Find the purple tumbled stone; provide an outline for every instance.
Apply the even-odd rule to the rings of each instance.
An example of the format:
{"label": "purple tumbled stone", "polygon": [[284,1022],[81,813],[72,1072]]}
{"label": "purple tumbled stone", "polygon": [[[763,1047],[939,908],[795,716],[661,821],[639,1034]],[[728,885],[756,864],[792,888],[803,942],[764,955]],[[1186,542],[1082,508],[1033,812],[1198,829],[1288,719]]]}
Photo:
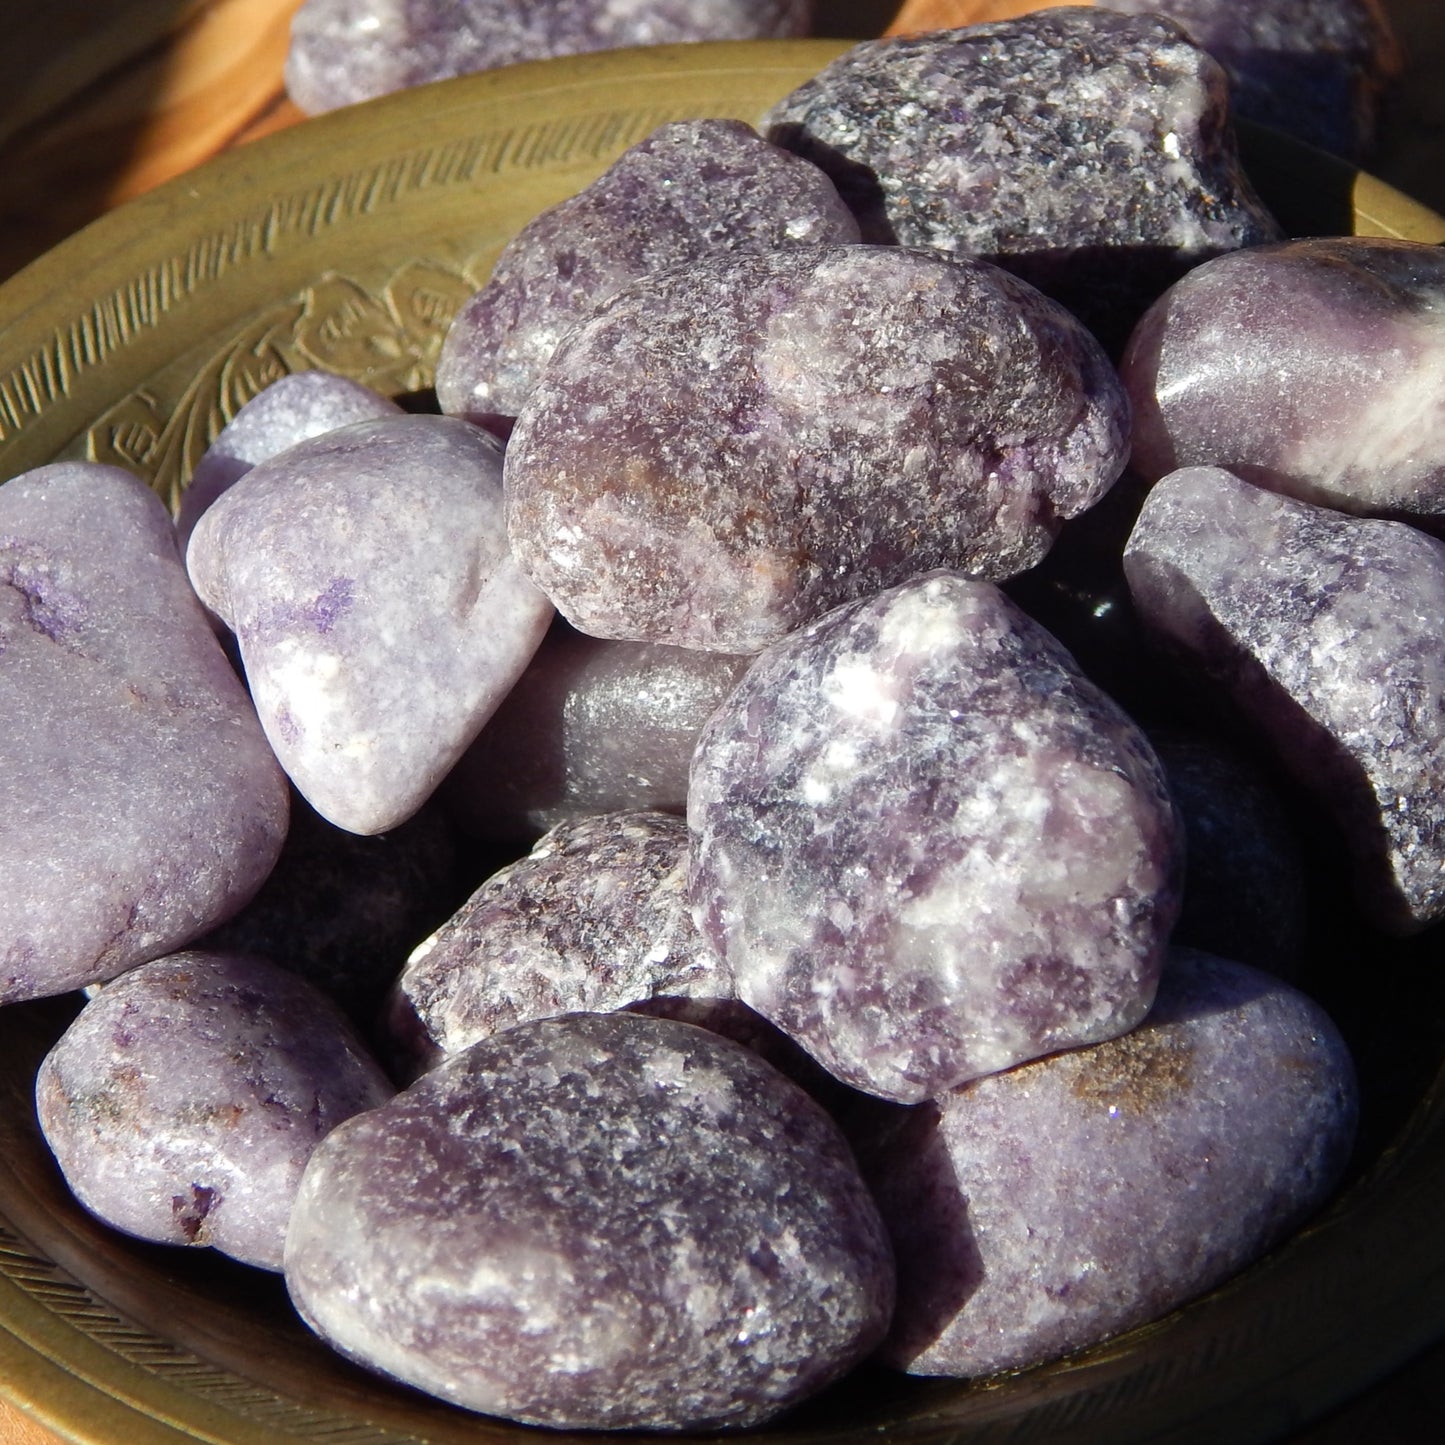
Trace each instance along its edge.
{"label": "purple tumbled stone", "polygon": [[315,1145],[338,1123],[388,1100],[395,1091],[334,1006],[305,981],[257,957],[192,950],[147,963],[104,987],[82,1010],[42,1063],[36,1081],[36,1104],[42,1130],[73,1192],[94,1214],[123,1231],[160,1243],[206,1245],[253,1265],[280,1271],[288,1218],[303,1169]]}
{"label": "purple tumbled stone", "polygon": [[1229,77],[1231,106],[1236,115],[1283,131],[1329,152],[1357,159],[1371,147],[1382,93],[1400,65],[1389,23],[1377,0],[1212,0],[1097,0],[1107,8],[1126,13],[1164,15],[1182,24],[1194,40],[1221,63]]}
{"label": "purple tumbled stone", "polygon": [[1120,474],[1126,446],[1127,410],[1116,376],[1093,338],[1064,310],[999,268],[891,246],[792,247],[763,254],[716,254],[625,287],[563,341],[522,411],[505,460],[509,533],[519,562],[574,624],[587,633],[743,653],[756,651],[831,608],[934,566],[955,566],[998,580],[1037,563],[1066,519],[1094,503]]}
{"label": "purple tumbled stone", "polygon": [[813,0],[556,0],[345,0],[305,0],[293,18],[285,74],[288,93],[298,107],[312,114],[415,85],[524,61],[614,48],[684,42],[783,38],[806,34]]}
{"label": "purple tumbled stone", "polygon": [[866,240],[887,240],[995,261],[1072,306],[1108,339],[1122,341],[1142,308],[1185,270],[1211,255],[1279,238],[1279,230],[1240,170],[1227,120],[1227,84],[1220,66],[1170,21],[1094,8],[1055,8],[991,24],[859,44],[774,107],[762,123],[768,137],[821,165],[859,215]]}
{"label": "purple tumbled stone", "polygon": [[1445,412],[1438,400],[1445,355],[1445,253],[1431,244],[1351,236],[1295,241],[1218,258],[1186,276],[1141,319],[1121,364],[1135,413],[1133,466],[1151,480],[1188,465],[1224,466],[1247,480],[1309,502],[1357,513],[1397,516],[1445,531]]}
{"label": "purple tumbled stone", "polygon": [[183,553],[199,516],[229,487],[256,464],[297,443],[357,421],[398,414],[402,410],[394,401],[351,379],[322,371],[303,371],[280,378],[243,405],[202,455],[180,500],[175,522]]}
{"label": "purple tumbled stone", "polygon": [[1160,481],[1150,493],[1125,553],[1125,570],[1139,615],[1195,675],[1205,680],[1257,729],[1282,766],[1336,818],[1355,860],[1362,900],[1380,927],[1411,932],[1445,915],[1445,817],[1437,784],[1445,765],[1445,654],[1440,643],[1440,618],[1445,615],[1445,544],[1403,523],[1357,519],[1255,487],[1220,468],[1184,468]]}
{"label": "purple tumbled stone", "polygon": [[611,641],[585,636],[558,618],[518,682],[451,773],[439,793],[454,820],[472,837],[529,843],[552,826],[602,813],[639,809],[680,813],[685,809],[687,777],[698,732],[746,668],[752,658],[659,644]]}
{"label": "purple tumbled stone", "polygon": [[482,423],[516,416],[546,362],[565,333],[622,286],[668,266],[684,264],[716,250],[762,250],[784,245],[857,242],[859,227],[828,178],[814,166],[769,143],[742,121],[713,119],[668,124],[628,151],[591,186],[532,220],[506,247],[485,287],[463,307],[451,325],[437,365],[436,390],[442,412]]}
{"label": "purple tumbled stone", "polygon": [[1269,975],[1192,950],[1172,950],[1154,1008],[1141,1027],[1115,1040],[1058,1054],[976,1082],[919,1107],[905,1123],[858,1147],[896,1246],[899,1304],[882,1358],[915,1374],[977,1376],[1039,1364],[1159,1316],[1227,1279],[1288,1235],[1324,1203],[1348,1164],[1358,1109],[1355,1075],[1348,1051],[1328,1016],[1314,1002]]}
{"label": "purple tumbled stone", "polygon": [[835,612],[764,653],[705,729],[696,754],[688,807],[694,841],[691,892],[700,928],[734,973],[738,995],[855,1088],[910,1103],[1054,1049],[1110,1038],[1138,1023],[1150,1004],[1177,901],[1179,830],[1158,764],[1138,728],[1082,674],[1067,653],[990,584],[954,573],[934,573]]}
{"label": "purple tumbled stone", "polygon": [[742,1048],[688,1024],[624,1014],[570,1016],[518,1026],[451,1059],[387,1105],[340,1128],[316,1151],[301,1187],[285,1251],[288,1286],[303,1317],[344,1354],[469,1409],[557,1428],[698,1429],[754,1425],[819,1389],[871,1352],[886,1328],[893,1297],[892,1258],[875,1208],[836,1125],[804,1092]]}
{"label": "purple tumbled stone", "polygon": [[327,820],[356,833],[381,833],[415,813],[475,736],[525,667],[552,619],[551,606],[511,560],[504,534],[500,445],[483,431],[453,418],[404,415],[350,425],[292,447],[252,469],[201,516],[186,559],[197,593],[235,632],[259,714],[277,756],[300,792]]}
{"label": "purple tumbled stone", "polygon": [[251,706],[186,581],[166,508],[138,479],[119,469],[90,463],[60,463],[19,476],[0,487],[0,774],[5,779],[0,821],[0,1002],[58,994],[112,977],[128,967],[182,947],[242,907],[261,885],[278,857],[287,828],[289,792]]}

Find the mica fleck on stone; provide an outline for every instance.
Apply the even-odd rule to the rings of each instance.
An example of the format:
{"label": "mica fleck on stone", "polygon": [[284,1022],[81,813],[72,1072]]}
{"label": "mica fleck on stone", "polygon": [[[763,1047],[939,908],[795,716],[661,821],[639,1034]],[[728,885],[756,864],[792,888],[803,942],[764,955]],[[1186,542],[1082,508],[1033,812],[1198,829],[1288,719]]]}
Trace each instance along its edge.
{"label": "mica fleck on stone", "polygon": [[1107,8],[1125,13],[1164,15],[1182,24],[1194,40],[1219,61],[1230,79],[1230,104],[1235,115],[1289,133],[1323,150],[1359,160],[1371,147],[1381,100],[1401,61],[1387,18],[1377,0],[1233,0],[1100,0]]}
{"label": "mica fleck on stone", "polygon": [[896,1317],[880,1357],[914,1374],[974,1377],[1042,1363],[1161,1316],[1237,1273],[1308,1219],[1336,1188],[1349,1159],[1358,1109],[1354,1069],[1343,1041],[1323,1009],[1284,983],[1240,964],[1177,948],[1170,953],[1154,1008],[1141,1027],[1115,1040],[1057,1054],[967,1085],[924,1105],[888,1137],[856,1142],[895,1244],[899,1275]]}
{"label": "mica fleck on stone", "polygon": [[1140,617],[1177,657],[1254,727],[1286,771],[1311,792],[1340,825],[1342,844],[1353,852],[1362,902],[1378,926],[1408,934],[1445,915],[1445,821],[1438,784],[1445,766],[1445,661],[1439,620],[1445,615],[1445,544],[1403,523],[1357,519],[1255,487],[1222,469],[1200,467],[1174,472],[1154,486],[1125,553],[1125,569]]}
{"label": "mica fleck on stone", "polygon": [[1066,312],[1009,274],[986,264],[889,246],[793,247],[762,254],[720,253],[624,287],[564,340],[523,409],[505,459],[509,533],[518,561],[575,626],[595,635],[749,654],[837,605],[936,566],[956,566],[996,580],[1024,570],[1044,555],[1063,521],[1097,501],[1123,469],[1128,415],[1116,376],[1092,337]]}
{"label": "mica fleck on stone", "polygon": [[256,464],[297,443],[357,421],[398,414],[403,410],[394,401],[347,377],[313,369],[281,377],[240,407],[202,456],[180,498],[175,522],[183,554],[199,516],[229,487]]}
{"label": "mica fleck on stone", "polygon": [[453,1058],[390,1103],[336,1130],[315,1154],[301,1187],[285,1251],[288,1286],[302,1316],[345,1355],[464,1407],[533,1424],[574,1429],[706,1429],[755,1425],[825,1386],[871,1352],[886,1328],[893,1297],[892,1259],[875,1207],[837,1127],[804,1092],[742,1048],[687,1024],[624,1014],[570,1016],[518,1026]]}
{"label": "mica fleck on stone", "polygon": [[505,247],[485,287],[462,308],[449,329],[437,364],[436,389],[442,412],[490,425],[496,417],[515,417],[545,363],[567,331],[623,285],[670,266],[686,264],[711,251],[857,242],[860,229],[830,181],[818,168],[763,140],[751,127],[737,120],[708,119],[667,124],[627,151],[592,185],[535,218]]}
{"label": "mica fleck on stone", "polygon": [[242,907],[270,873],[287,831],[288,789],[248,700],[187,583],[165,506],[137,478],[117,468],[78,461],[43,467],[0,485],[0,770],[5,794],[0,813],[0,1003],[59,994],[110,978],[128,967],[182,947]]}
{"label": "mica fleck on stone", "polygon": [[1313,238],[1218,258],[1188,274],[1145,315],[1130,342],[1121,369],[1135,409],[1134,466],[1152,480],[1184,466],[1219,465],[1260,486],[1348,512],[1400,517],[1437,531],[1445,530],[1445,409],[1440,399],[1445,367],[1445,255],[1435,246],[1389,238]]}
{"label": "mica fleck on stone", "polygon": [[39,1067],[35,1101],[42,1130],[74,1194],[92,1213],[126,1233],[162,1243],[210,1246],[247,1263],[279,1272],[291,1205],[310,1151],[338,1123],[388,1100],[395,1091],[332,1003],[303,980],[257,957],[192,950],[144,964],[103,988],[87,1003]]}
{"label": "mica fleck on stone", "polygon": [[734,972],[737,994],[849,1085],[900,1102],[913,1102],[1048,1051],[1111,1037],[1137,1024],[1149,1006],[1177,900],[1179,828],[1158,764],[1138,728],[1082,674],[1062,647],[987,582],[940,571],[832,613],[764,653],[705,729],[695,757],[688,810],[694,841],[690,889],[700,929]]}
{"label": "mica fleck on stone", "polygon": [[684,812],[688,773],[698,732],[746,668],[752,658],[661,644],[602,640],[578,632],[559,617],[520,678],[440,788],[438,796],[460,828],[474,838],[529,844],[550,827],[603,813],[640,810]]}
{"label": "mica fleck on stone", "polygon": [[359,834],[382,833],[416,812],[490,716],[535,651],[553,615],[550,605],[512,562],[505,537],[499,443],[475,427],[453,418],[404,415],[349,425],[297,445],[253,468],[204,514],[194,531],[186,562],[198,594],[234,630],[258,712],[277,756],[300,792],[328,821]]}
{"label": "mica fleck on stone", "polygon": [[297,106],[311,115],[415,85],[525,61],[615,48],[711,40],[772,39],[806,35],[812,11],[811,0],[548,0],[340,0],[305,0],[293,19],[284,75],[288,93]]}
{"label": "mica fleck on stone", "polygon": [[1227,84],[1220,66],[1171,21],[1095,8],[1054,8],[995,23],[859,44],[776,105],[763,120],[764,134],[822,166],[859,216],[865,238],[981,257],[1007,267],[1074,309],[1111,342],[1122,342],[1143,307],[1184,271],[1212,255],[1279,238],[1278,226],[1257,198],[1239,166],[1227,117]]}

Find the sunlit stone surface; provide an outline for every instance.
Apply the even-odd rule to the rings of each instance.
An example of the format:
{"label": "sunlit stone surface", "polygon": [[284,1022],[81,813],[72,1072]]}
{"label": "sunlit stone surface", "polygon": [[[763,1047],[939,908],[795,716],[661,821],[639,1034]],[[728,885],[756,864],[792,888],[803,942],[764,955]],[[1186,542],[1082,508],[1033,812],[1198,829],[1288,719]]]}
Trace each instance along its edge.
{"label": "sunlit stone surface", "polygon": [[1348,1162],[1357,1112],[1356,1084],[1348,1052],[1328,1016],[1308,998],[1263,973],[1188,950],[1171,951],[1154,1008],[1142,1027],[1113,1041],[1054,1055],[966,1086],[920,1107],[889,1136],[860,1140],[861,1156],[895,1241],[900,1302],[883,1357],[915,1374],[978,1376],[1049,1360],[1166,1313],[1229,1277],[1294,1230],[1326,1201]]}
{"label": "sunlit stone surface", "polygon": [[302,1184],[286,1248],[287,1283],[303,1316],[345,1354],[465,1407],[532,1423],[571,1428],[701,1428],[753,1425],[822,1387],[872,1351],[887,1325],[893,1294],[892,1260],[877,1212],[837,1127],[807,1095],[744,1049],[688,1024],[624,1014],[571,1016],[521,1025],[450,1060],[388,1105],[337,1130],[314,1156]]}
{"label": "sunlit stone surface", "polygon": [[1134,466],[1152,479],[1184,466],[1217,464],[1255,483],[1312,502],[1356,513],[1394,515],[1440,530],[1445,523],[1445,252],[1424,243],[1354,237],[1310,239],[1219,258],[1189,274],[1144,317],[1131,341],[1121,369],[1135,409]]}
{"label": "sunlit stone surface", "polygon": [[72,1190],[87,1208],[121,1230],[162,1243],[211,1246],[248,1263],[279,1271],[290,1209],[304,1166],[317,1142],[341,1121],[386,1101],[395,1091],[332,1004],[305,981],[257,957],[193,950],[153,961],[106,986],[84,1008],[46,1058],[37,1076],[36,1099],[41,1128]]}
{"label": "sunlit stone surface", "polygon": [[1278,238],[1279,232],[1240,170],[1227,120],[1227,86],[1221,67],[1170,21],[1091,8],[1058,8],[967,29],[860,44],[775,106],[763,122],[765,134],[823,166],[859,216],[866,238],[993,259],[1074,308],[1111,342],[1122,341],[1142,308],[1189,266],[1225,251]]}
{"label": "sunlit stone surface", "polygon": [[605,640],[585,636],[558,618],[521,677],[446,780],[439,795],[461,827],[475,838],[529,842],[551,827],[601,813],[640,809],[684,812],[689,767],[699,730],[752,660],[746,657],[659,644]]}
{"label": "sunlit stone surface", "polygon": [[287,827],[288,793],[256,717],[185,578],[170,517],[157,497],[125,471],[90,463],[62,463],[25,474],[0,486],[0,774],[0,1002],[67,992],[183,946],[240,908],[257,891],[277,858]]}
{"label": "sunlit stone surface", "polygon": [[695,41],[780,38],[807,33],[812,0],[541,0],[324,0],[306,0],[293,19],[285,75],[289,95],[300,108],[313,114],[410,86],[523,61],[612,48]]}
{"label": "sunlit stone surface", "polygon": [[997,580],[1029,567],[1045,553],[1063,520],[1096,502],[1123,469],[1128,415],[1116,377],[1094,339],[1061,308],[999,268],[900,248],[853,245],[714,255],[624,288],[563,342],[525,406],[505,455],[509,534],[519,562],[577,628],[595,635],[751,653],[834,606],[936,566],[957,566]]}
{"label": "sunlit stone surface", "polygon": [[505,538],[499,443],[465,422],[436,416],[401,416],[350,425],[291,448],[248,472],[199,520],[186,559],[198,595],[235,631],[257,708],[278,758],[301,793],[328,820],[355,833],[376,834],[405,820],[424,802],[520,675],[551,621],[551,606],[513,564]]}
{"label": "sunlit stone surface", "polygon": [[751,127],[739,121],[714,119],[669,124],[630,149],[591,186],[535,218],[506,246],[485,287],[459,311],[447,335],[437,367],[436,390],[442,411],[480,422],[516,416],[542,368],[565,333],[622,286],[668,266],[684,264],[716,250],[761,250],[783,245],[857,242],[859,227],[828,178],[814,166],[763,140]]}
{"label": "sunlit stone surface", "polygon": [[695,835],[691,893],[702,932],[734,971],[738,994],[853,1087],[909,1103],[1051,1050],[1110,1037],[1135,1025],[1148,1009],[1177,902],[1178,828],[1158,764],[1135,725],[1083,676],[1060,646],[989,584],[953,573],[934,573],[831,614],[763,654],[704,731],[693,768],[688,820]]}
{"label": "sunlit stone surface", "polygon": [[1445,616],[1445,544],[1403,523],[1362,520],[1275,495],[1215,468],[1188,468],[1167,476],[1151,492],[1125,554],[1125,568],[1140,616],[1200,677],[1207,679],[1257,728],[1284,768],[1315,793],[1340,824],[1342,844],[1354,851],[1362,900],[1380,926],[1409,933],[1445,914],[1445,823],[1439,784],[1445,769],[1445,652],[1441,645],[1441,618]]}

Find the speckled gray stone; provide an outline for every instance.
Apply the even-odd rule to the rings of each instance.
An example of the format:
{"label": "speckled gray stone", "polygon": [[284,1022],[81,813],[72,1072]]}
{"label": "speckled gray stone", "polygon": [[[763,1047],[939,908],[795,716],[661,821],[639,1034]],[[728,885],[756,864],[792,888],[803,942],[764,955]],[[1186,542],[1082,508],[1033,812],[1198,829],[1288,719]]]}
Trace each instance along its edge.
{"label": "speckled gray stone", "polygon": [[738,995],[854,1088],[910,1103],[1051,1050],[1112,1037],[1139,1022],[1149,1006],[1177,900],[1180,831],[1158,764],[1138,728],[1082,674],[1059,645],[987,582],[940,571],[836,611],[764,653],[704,730],[695,759],[688,808],[694,843],[690,888],[700,929],[734,972]]}
{"label": "speckled gray stone", "polygon": [[529,844],[550,827],[602,813],[642,809],[683,813],[692,754],[699,730],[752,660],[747,657],[658,644],[612,641],[588,637],[558,619],[512,690],[442,785],[438,795],[461,828],[473,838]]}
{"label": "speckled gray stone", "polygon": [[290,1209],[304,1167],[314,1146],[341,1121],[389,1100],[394,1090],[333,1005],[305,981],[257,957],[192,950],[147,963],[105,987],[85,1006],[41,1064],[35,1087],[40,1126],[72,1190],[87,1208],[120,1230],[161,1243],[210,1246],[252,1265],[279,1271]]}
{"label": "speckled gray stone", "polygon": [[182,494],[175,520],[183,554],[197,520],[216,498],[256,464],[301,441],[351,423],[402,412],[394,401],[347,377],[313,369],[279,378],[238,409],[202,456]]}
{"label": "speckled gray stone", "polygon": [[1188,468],[1165,477],[1152,490],[1125,553],[1125,569],[1140,617],[1181,660],[1253,725],[1285,770],[1313,792],[1340,824],[1341,844],[1353,852],[1362,900],[1379,926],[1408,933],[1445,914],[1445,822],[1438,783],[1445,765],[1445,663],[1440,620],[1445,614],[1445,544],[1403,523],[1361,520],[1264,491],[1218,468]]}
{"label": "speckled gray stone", "polygon": [[622,286],[668,266],[682,265],[715,250],[762,250],[779,246],[857,242],[859,227],[828,178],[816,167],[767,142],[742,121],[713,119],[669,124],[627,151],[592,185],[532,220],[504,249],[485,287],[461,309],[450,327],[437,364],[436,391],[442,411],[488,425],[498,416],[514,418],[562,336]]}
{"label": "speckled gray stone", "polygon": [[754,1425],[821,1388],[868,1354],[884,1333],[893,1302],[892,1260],[877,1212],[837,1127],[808,1096],[746,1050],[688,1024],[623,1014],[570,1016],[519,1026],[448,1061],[391,1103],[335,1131],[313,1157],[300,1190],[286,1249],[286,1278],[301,1315],[346,1355],[470,1409],[553,1427],[697,1429]]}
{"label": "speckled gray stone", "polygon": [[340,0],[306,0],[293,19],[285,75],[289,97],[311,115],[410,86],[523,61],[612,48],[682,42],[779,38],[806,34],[812,8],[811,0],[582,0]]}
{"label": "speckled gray stone", "polygon": [[278,857],[287,828],[288,790],[254,712],[185,579],[167,509],[138,479],[119,469],[90,463],[60,463],[19,476],[0,487],[0,773],[0,1003],[67,992],[183,946],[242,907],[261,885]]}
{"label": "speckled gray stone", "polygon": [[860,218],[866,238],[984,257],[1015,271],[1072,307],[1111,342],[1122,342],[1134,318],[1170,281],[1211,255],[1279,238],[1279,230],[1240,170],[1227,120],[1227,85],[1220,66],[1170,21],[1091,8],[1055,8],[988,25],[860,44],[775,106],[763,121],[765,134],[825,168]]}
{"label": "speckled gray stone", "polygon": [[277,756],[300,792],[328,820],[355,833],[377,834],[405,820],[422,805],[520,675],[549,625],[553,610],[511,561],[504,530],[499,444],[480,430],[453,418],[407,415],[353,424],[292,447],[251,470],[200,518],[186,560],[197,593],[235,631],[257,709]]}
{"label": "speckled gray stone", "polygon": [[892,1136],[860,1141],[861,1154],[893,1236],[899,1267],[899,1303],[883,1358],[915,1374],[979,1376],[1053,1359],[1161,1315],[1228,1278],[1296,1229],[1327,1200],[1348,1162],[1358,1108],[1350,1054],[1327,1015],[1312,1001],[1264,973],[1187,950],[1173,950],[1154,1007],[1144,1025],[1119,1039],[1045,1058],[967,1086],[921,1107]]}
{"label": "speckled gray stone", "polygon": [[625,287],[564,340],[522,411],[505,460],[509,534],[519,562],[577,627],[594,635],[749,653],[835,606],[934,566],[957,566],[996,580],[1033,565],[1047,550],[1062,521],[1097,501],[1123,468],[1128,416],[1116,377],[1094,339],[1064,310],[995,266],[898,248],[856,245],[780,249],[767,254],[716,254]]}
{"label": "speckled gray stone", "polygon": [[1183,466],[1218,465],[1264,487],[1354,513],[1396,516],[1445,531],[1445,408],[1439,404],[1440,379],[1445,367],[1445,253],[1435,246],[1407,241],[1352,237],[1303,240],[1218,258],[1184,277],[1139,323],[1121,367],[1135,411],[1134,466],[1151,480]]}
{"label": "speckled gray stone", "polygon": [[1224,66],[1230,80],[1230,102],[1235,115],[1284,131],[1322,149],[1356,160],[1368,151],[1375,134],[1377,114],[1387,86],[1400,65],[1389,23],[1377,0],[1210,0],[1099,0],[1108,9],[1135,14],[1162,14],[1177,21]]}

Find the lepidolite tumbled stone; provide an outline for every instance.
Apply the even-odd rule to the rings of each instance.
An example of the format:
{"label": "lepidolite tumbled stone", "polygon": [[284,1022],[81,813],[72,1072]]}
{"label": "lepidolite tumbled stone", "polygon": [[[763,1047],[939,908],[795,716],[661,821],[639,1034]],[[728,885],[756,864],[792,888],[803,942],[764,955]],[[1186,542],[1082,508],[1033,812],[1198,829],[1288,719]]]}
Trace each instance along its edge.
{"label": "lepidolite tumbled stone", "polygon": [[353,424],[297,445],[255,467],[225,493],[198,521],[186,557],[198,595],[235,631],[253,696],[276,755],[301,793],[328,820],[359,834],[379,833],[405,820],[421,806],[520,675],[548,627],[553,610],[511,560],[504,531],[500,445],[480,430],[451,417],[403,416]]}
{"label": "lepidolite tumbled stone", "polygon": [[628,1014],[577,1015],[519,1026],[450,1060],[393,1101],[333,1132],[314,1155],[301,1186],[286,1248],[287,1283],[303,1317],[344,1354],[467,1408],[554,1428],[700,1428],[756,1424],[827,1384],[873,1350],[887,1325],[893,1298],[893,1263],[877,1212],[837,1127],[807,1095],[744,1049],[690,1025]]}
{"label": "lepidolite tumbled stone", "polygon": [[752,660],[748,657],[659,644],[603,640],[585,636],[558,619],[512,690],[446,780],[438,795],[463,830],[480,839],[529,843],[550,827],[602,813],[642,809],[684,812],[689,767],[698,732]]}
{"label": "lepidolite tumbled stone", "polygon": [[1171,21],[1089,8],[1057,8],[991,24],[860,44],[775,106],[763,121],[766,135],[825,168],[861,219],[865,238],[983,257],[1015,271],[1075,309],[1112,342],[1121,341],[1144,306],[1190,266],[1225,251],[1278,238],[1278,229],[1239,168],[1227,117],[1227,85],[1220,66]]}
{"label": "lepidolite tumbled stone", "polygon": [[1445,615],[1445,544],[1403,523],[1359,519],[1270,493],[1217,468],[1186,468],[1163,479],[1152,491],[1125,552],[1125,570],[1139,615],[1195,675],[1208,683],[1257,729],[1280,763],[1333,814],[1353,855],[1362,899],[1377,924],[1395,931],[1412,932],[1445,914],[1445,818],[1438,783],[1445,765],[1445,655],[1440,642],[1440,618]]}
{"label": "lepidolite tumbled stone", "polygon": [[1093,338],[1064,310],[999,268],[891,246],[792,247],[763,254],[716,254],[623,288],[564,340],[523,409],[505,456],[509,534],[519,562],[576,626],[594,635],[753,653],[832,607],[936,566],[956,566],[996,580],[1030,567],[1046,552],[1062,521],[1096,502],[1121,472],[1128,413],[1117,379]]}
{"label": "lepidolite tumbled stone", "polygon": [[1134,466],[1151,480],[1184,466],[1219,465],[1254,483],[1315,503],[1357,513],[1398,516],[1445,530],[1445,413],[1437,402],[1445,360],[1445,255],[1437,247],[1411,241],[1350,237],[1308,239],[1217,258],[1182,279],[1141,319],[1120,368],[1135,409]]}
{"label": "lepidolite tumbled stone", "polygon": [[40,1127],[74,1193],[89,1210],[121,1230],[160,1243],[210,1246],[251,1264],[279,1271],[291,1205],[310,1151],[337,1124],[392,1097],[394,1089],[333,1005],[305,981],[257,957],[194,950],[151,961],[105,987],[86,1005],[40,1066],[35,1087]]}
{"label": "lepidolite tumbled stone", "polygon": [[714,250],[759,250],[788,245],[857,242],[859,227],[830,181],[818,168],[763,140],[751,127],[739,121],[714,119],[669,124],[630,149],[591,186],[532,220],[506,247],[485,287],[459,311],[447,335],[437,366],[436,391],[443,412],[480,422],[515,416],[562,336],[623,285],[671,265],[686,264]]}
{"label": "lepidolite tumbled stone", "polygon": [[190,588],[178,558],[172,522],[160,500],[128,472],[89,463],[62,463],[33,471],[0,486],[0,766],[5,802],[0,811],[0,1003],[67,992],[183,946],[242,907],[261,885],[277,858],[287,829],[288,789],[250,705]]}
{"label": "lepidolite tumbled stone", "polygon": [[831,614],[764,653],[703,732],[694,763],[688,815],[694,838],[691,892],[700,929],[733,970],[738,995],[851,1086],[910,1103],[1052,1050],[1112,1037],[1137,1024],[1149,1007],[1177,901],[1179,829],[1157,761],[1135,725],[1081,673],[1062,647],[989,584],[954,573],[934,573]]}
{"label": "lepidolite tumbled stone", "polygon": [[306,0],[293,19],[284,77],[291,100],[311,115],[410,86],[528,60],[614,48],[683,42],[780,38],[805,34],[812,11],[811,0],[600,0],[392,0]]}
{"label": "lepidolite tumbled stone", "polygon": [[1142,1027],[1115,1040],[1051,1056],[964,1087],[925,1105],[889,1137],[857,1141],[897,1250],[900,1299],[883,1358],[916,1374],[975,1376],[1037,1364],[1160,1316],[1231,1276],[1290,1233],[1324,1203],[1348,1163],[1357,1113],[1356,1078],[1347,1049],[1324,1010],[1288,986],[1253,969],[1187,950],[1173,950],[1166,965],[1155,1006]]}

